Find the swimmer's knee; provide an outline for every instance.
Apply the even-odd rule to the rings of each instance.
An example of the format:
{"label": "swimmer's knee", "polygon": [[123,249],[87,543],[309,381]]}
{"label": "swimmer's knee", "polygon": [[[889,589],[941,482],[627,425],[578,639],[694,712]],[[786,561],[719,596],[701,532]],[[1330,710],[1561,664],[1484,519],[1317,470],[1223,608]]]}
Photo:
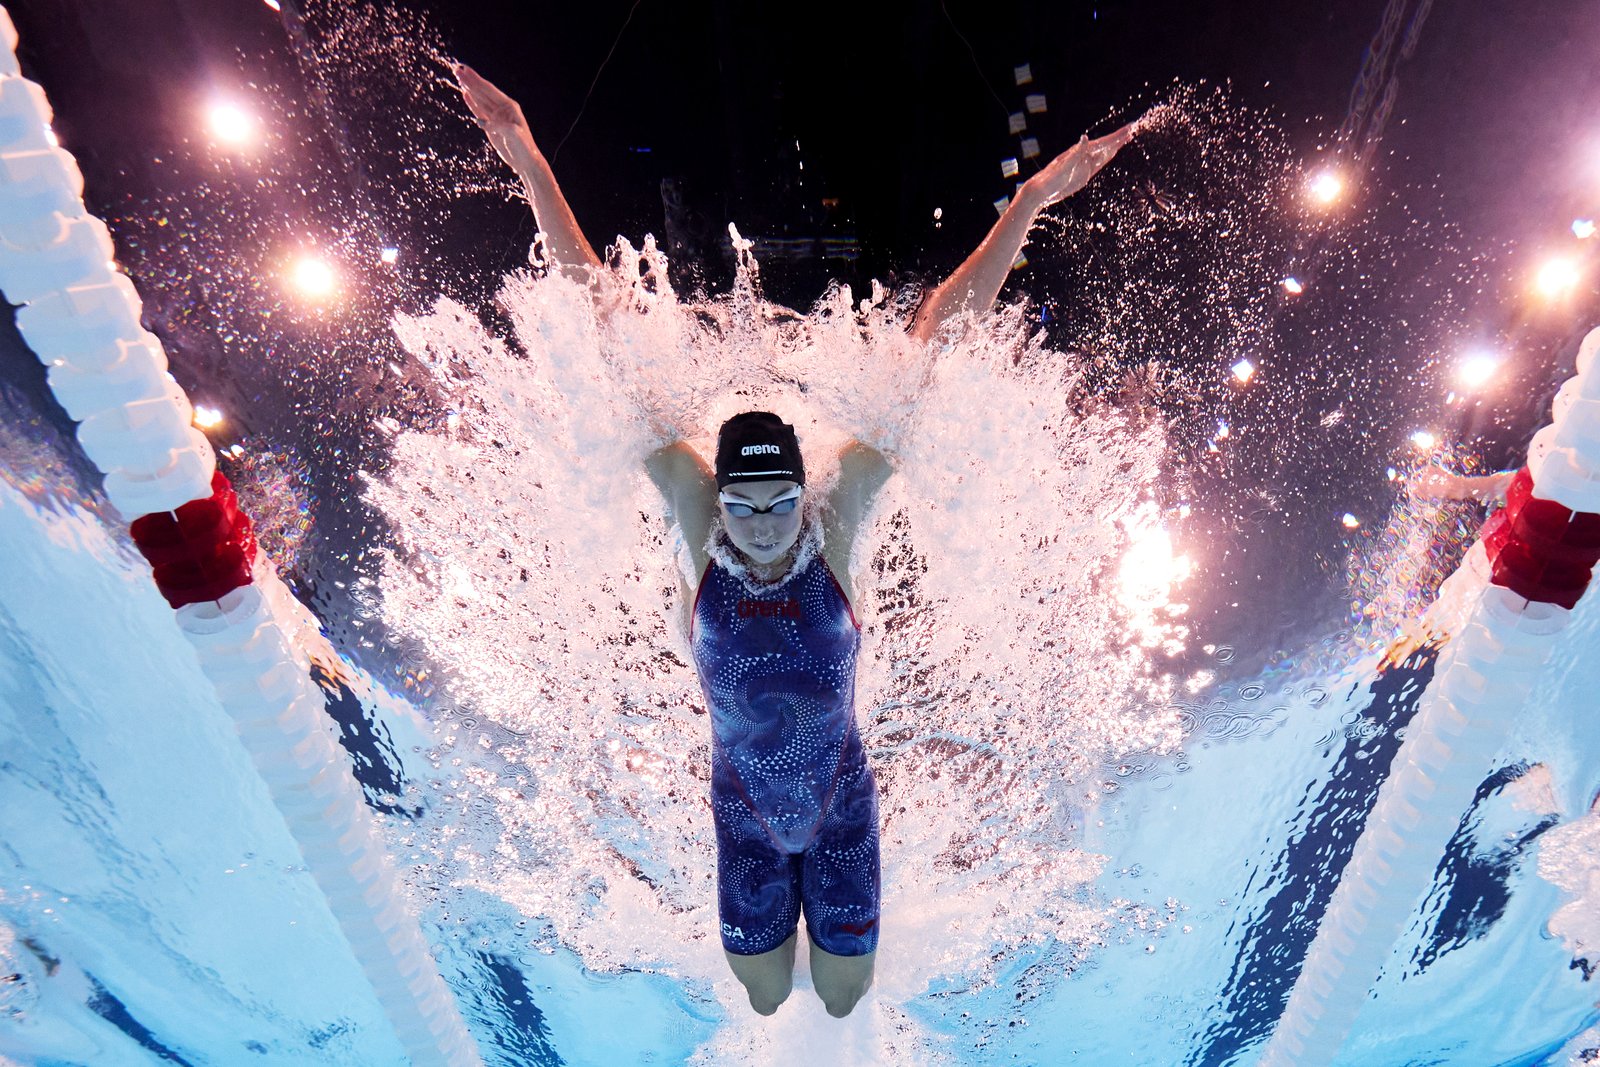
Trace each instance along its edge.
{"label": "swimmer's knee", "polygon": [[835,1018],[844,1018],[850,1015],[866,993],[871,984],[870,979],[847,990],[834,990],[825,995],[819,994],[829,1015]]}
{"label": "swimmer's knee", "polygon": [[850,1015],[860,998],[856,997],[846,1000],[824,1001],[825,1008],[828,1014],[835,1018],[844,1018]]}
{"label": "swimmer's knee", "polygon": [[872,975],[868,973],[854,981],[840,983],[835,976],[828,980],[816,983],[816,990],[829,1015],[836,1018],[844,1018],[850,1015],[872,985]]}
{"label": "swimmer's knee", "polygon": [[787,993],[775,1000],[757,996],[754,992],[747,991],[752,1009],[761,1016],[772,1016],[787,998]]}
{"label": "swimmer's knee", "polygon": [[792,993],[793,988],[792,979],[786,980],[770,975],[761,979],[741,977],[741,982],[745,987],[748,999],[752,1009],[762,1016],[772,1016]]}

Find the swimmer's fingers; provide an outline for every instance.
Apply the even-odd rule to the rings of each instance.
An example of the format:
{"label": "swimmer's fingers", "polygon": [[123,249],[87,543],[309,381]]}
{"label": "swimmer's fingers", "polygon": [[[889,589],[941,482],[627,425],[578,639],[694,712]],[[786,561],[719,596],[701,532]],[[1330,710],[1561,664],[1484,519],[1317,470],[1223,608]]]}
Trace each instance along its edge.
{"label": "swimmer's fingers", "polygon": [[1026,183],[1042,195],[1047,204],[1071,195],[1084,187],[1136,134],[1136,124],[1131,123],[1105,136],[1091,140],[1085,135],[1076,145],[1059,155]]}
{"label": "swimmer's fingers", "polygon": [[1406,483],[1407,492],[1415,499],[1440,500],[1459,494],[1459,478],[1440,467],[1431,466],[1415,474]]}
{"label": "swimmer's fingers", "polygon": [[520,105],[467,65],[457,64],[454,72],[465,101],[475,120],[488,132],[494,132],[496,128],[526,126]]}

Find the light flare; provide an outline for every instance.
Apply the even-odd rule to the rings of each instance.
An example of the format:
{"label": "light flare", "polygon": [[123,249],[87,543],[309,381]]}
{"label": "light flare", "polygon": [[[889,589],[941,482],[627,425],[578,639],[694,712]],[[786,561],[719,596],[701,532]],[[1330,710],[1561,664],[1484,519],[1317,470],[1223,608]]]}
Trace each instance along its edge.
{"label": "light flare", "polygon": [[1304,286],[1302,282],[1293,276],[1288,276],[1283,279],[1281,284],[1285,291],[1292,295],[1298,295],[1304,292]]}
{"label": "light flare", "polygon": [[238,105],[228,101],[217,101],[210,106],[207,113],[208,124],[212,134],[218,141],[232,145],[243,145],[255,139],[258,123],[254,116]]}
{"label": "light flare", "polygon": [[1547,299],[1555,300],[1566,296],[1576,288],[1581,279],[1581,271],[1577,262],[1570,257],[1558,256],[1546,260],[1540,267],[1535,278],[1535,286],[1540,295]]}
{"label": "light flare", "polygon": [[194,425],[202,429],[211,429],[221,424],[224,419],[222,412],[216,408],[205,406],[195,406],[193,420]]}
{"label": "light flare", "polygon": [[294,287],[303,295],[316,300],[331,296],[337,287],[337,276],[332,268],[325,260],[313,255],[304,255],[293,266],[291,277]]}
{"label": "light flare", "polygon": [[1489,353],[1478,352],[1470,354],[1463,359],[1457,370],[1458,381],[1470,388],[1480,388],[1492,380],[1500,368],[1502,361],[1499,356]]}
{"label": "light flare", "polygon": [[1256,369],[1253,363],[1247,359],[1241,359],[1231,367],[1231,371],[1236,382],[1241,385],[1248,385],[1255,375]]}
{"label": "light flare", "polygon": [[1432,432],[1425,430],[1418,430],[1410,435],[1410,441],[1417,448],[1423,450],[1431,450],[1437,446],[1437,438]]}
{"label": "light flare", "polygon": [[1593,237],[1596,231],[1596,225],[1594,219],[1576,219],[1572,224],[1572,232],[1578,239],[1587,239]]}
{"label": "light flare", "polygon": [[1129,614],[1130,632],[1142,648],[1160,647],[1170,655],[1182,650],[1187,630],[1166,621],[1187,613],[1189,605],[1172,602],[1174,588],[1193,574],[1193,561],[1186,555],[1175,552],[1170,534],[1160,521],[1159,509],[1152,503],[1147,503],[1121,523],[1131,539],[1117,570],[1118,599]]}
{"label": "light flare", "polygon": [[1341,175],[1332,170],[1323,170],[1312,176],[1308,184],[1308,191],[1311,197],[1316,203],[1326,206],[1331,205],[1340,199],[1345,190],[1345,182]]}

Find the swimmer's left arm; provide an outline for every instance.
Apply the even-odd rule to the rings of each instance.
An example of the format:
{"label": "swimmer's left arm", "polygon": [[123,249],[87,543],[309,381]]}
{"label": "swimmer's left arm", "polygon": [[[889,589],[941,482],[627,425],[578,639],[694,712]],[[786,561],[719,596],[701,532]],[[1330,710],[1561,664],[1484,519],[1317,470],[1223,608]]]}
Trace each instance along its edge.
{"label": "swimmer's left arm", "polygon": [[908,332],[918,344],[926,344],[942,326],[966,312],[981,314],[987,312],[998,296],[1038,214],[1042,209],[1082,189],[1133,137],[1135,124],[1129,124],[1109,135],[1093,140],[1085,139],[1057,157],[1041,171],[1025,181],[990,232],[966,261],[925,299]]}
{"label": "swimmer's left arm", "polygon": [[847,583],[849,563],[855,540],[870,514],[877,496],[893,472],[892,464],[880,451],[860,441],[853,441],[840,453],[838,478],[829,495],[823,515],[824,554],[841,583]]}

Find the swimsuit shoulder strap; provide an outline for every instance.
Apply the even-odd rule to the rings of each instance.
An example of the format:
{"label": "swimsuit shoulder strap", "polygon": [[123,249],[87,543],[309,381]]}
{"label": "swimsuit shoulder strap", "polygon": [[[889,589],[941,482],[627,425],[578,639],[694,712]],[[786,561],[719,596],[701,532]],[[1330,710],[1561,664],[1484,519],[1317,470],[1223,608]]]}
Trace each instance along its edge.
{"label": "swimsuit shoulder strap", "polygon": [[861,627],[850,598],[832,567],[820,552],[816,559],[828,576],[846,609],[855,628],[859,631]]}

